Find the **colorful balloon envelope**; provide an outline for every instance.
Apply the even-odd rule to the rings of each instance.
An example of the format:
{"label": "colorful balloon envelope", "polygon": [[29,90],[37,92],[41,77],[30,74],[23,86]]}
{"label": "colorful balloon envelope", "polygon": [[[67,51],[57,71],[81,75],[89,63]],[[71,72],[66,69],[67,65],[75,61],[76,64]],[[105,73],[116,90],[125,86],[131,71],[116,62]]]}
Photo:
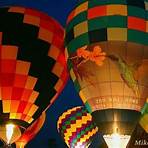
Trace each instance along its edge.
{"label": "colorful balloon envelope", "polygon": [[16,148],[24,148],[26,144],[30,141],[36,136],[43,126],[46,118],[46,114],[44,111],[41,116],[30,126],[28,127],[22,135],[15,143],[16,144]]}
{"label": "colorful balloon envelope", "polygon": [[67,78],[67,74],[63,43],[64,31],[60,24],[56,21],[47,15],[39,11],[28,8],[20,7],[10,7],[6,8],[0,8],[0,72],[0,124],[6,133],[5,125],[9,124],[8,128],[10,132],[15,127],[18,134],[8,134],[7,138],[3,139],[10,144],[11,138],[15,137],[15,140],[13,142],[21,135],[22,131],[31,125],[42,113],[46,109],[52,104],[59,94],[63,88],[66,82]]}
{"label": "colorful balloon envelope", "polygon": [[68,147],[73,148],[83,148],[88,147],[92,140],[95,135],[97,134],[98,130],[98,129],[92,120],[92,117],[87,111],[84,107],[78,106],[80,107],[75,107],[71,109],[68,110],[61,115],[58,120],[57,125],[58,130],[60,134],[64,140]]}
{"label": "colorful balloon envelope", "polygon": [[[130,135],[138,120],[140,115],[140,111],[143,106],[148,95],[148,22],[148,9],[147,11],[148,2],[143,0],[138,1],[128,0],[107,0],[103,1],[99,0],[79,0],[78,4],[70,14],[67,21],[65,43],[67,50],[67,55],[69,70],[75,86],[82,100],[88,109],[92,114],[96,123],[105,135],[117,134],[118,133],[124,135]],[[130,138],[126,136],[127,141]]]}

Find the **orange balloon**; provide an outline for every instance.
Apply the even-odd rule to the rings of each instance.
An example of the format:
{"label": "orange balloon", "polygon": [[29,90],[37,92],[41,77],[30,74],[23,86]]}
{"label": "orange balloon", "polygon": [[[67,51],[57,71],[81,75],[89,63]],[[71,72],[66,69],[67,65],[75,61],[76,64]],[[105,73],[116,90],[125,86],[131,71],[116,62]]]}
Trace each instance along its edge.
{"label": "orange balloon", "polygon": [[46,114],[44,111],[41,116],[29,127],[27,129],[22,135],[15,143],[16,144],[16,148],[24,148],[24,147],[28,142],[34,138],[43,126],[46,118]]}
{"label": "orange balloon", "polygon": [[64,44],[64,28],[55,20],[51,17],[44,13],[34,9],[16,6],[4,7],[0,8],[0,16],[2,16],[0,26],[0,132],[0,137],[5,143],[9,144],[13,143],[19,139],[25,130],[30,126],[41,116],[42,112],[46,110],[51,106],[63,89],[67,81],[68,77],[67,66],[65,57]]}

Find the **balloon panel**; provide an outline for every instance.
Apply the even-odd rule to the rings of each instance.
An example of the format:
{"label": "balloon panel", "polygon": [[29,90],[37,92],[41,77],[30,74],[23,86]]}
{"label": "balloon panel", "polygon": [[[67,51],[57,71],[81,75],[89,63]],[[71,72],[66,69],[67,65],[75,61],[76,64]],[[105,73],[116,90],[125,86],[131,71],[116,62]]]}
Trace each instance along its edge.
{"label": "balloon panel", "polygon": [[[67,55],[70,72],[72,78],[81,98],[91,112],[98,110],[106,109],[110,108],[127,109],[135,110],[140,111],[148,95],[148,81],[147,83],[148,71],[147,63],[148,59],[148,51],[147,14],[147,2],[143,1],[133,3],[133,1],[128,0],[126,1],[117,1],[119,2],[111,1],[79,1],[77,6],[70,14],[67,21],[66,36],[65,40],[67,48]],[[99,56],[102,58],[98,59],[92,58],[92,54],[95,58],[95,56]],[[96,50],[95,47],[100,47],[101,49]]]}
{"label": "balloon panel", "polygon": [[93,139],[93,136],[97,134],[98,129],[94,123],[93,124],[92,117],[87,111],[84,107],[75,107],[73,108],[68,110],[62,114],[59,118],[57,125],[58,130],[65,142],[68,146],[72,148],[77,147],[84,147],[88,146],[89,143],[91,143],[91,139]]}
{"label": "balloon panel", "polygon": [[45,109],[51,105],[59,93],[63,88],[65,84],[67,79],[67,75],[65,59],[64,55],[63,40],[64,33],[63,29],[55,20],[43,13],[32,9],[20,7],[11,7],[7,8],[0,8],[0,16],[1,20],[0,27],[0,93],[0,108],[1,118],[2,122],[12,121],[12,122],[27,128],[34,120],[38,118]]}

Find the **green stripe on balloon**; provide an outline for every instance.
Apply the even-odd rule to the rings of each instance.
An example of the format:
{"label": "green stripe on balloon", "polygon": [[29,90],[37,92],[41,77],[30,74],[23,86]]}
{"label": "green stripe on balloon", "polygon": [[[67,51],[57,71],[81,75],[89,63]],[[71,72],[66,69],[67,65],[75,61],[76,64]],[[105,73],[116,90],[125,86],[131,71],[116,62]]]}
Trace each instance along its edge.
{"label": "green stripe on balloon", "polygon": [[74,145],[78,142],[78,138],[79,139],[89,131],[90,131],[96,127],[92,124],[90,126],[86,128],[78,134],[72,143],[73,146],[76,146]]}
{"label": "green stripe on balloon", "polygon": [[90,8],[101,5],[115,4],[127,4],[126,0],[91,0],[93,1],[88,1],[89,3],[89,8]]}
{"label": "green stripe on balloon", "polygon": [[95,30],[103,28],[112,27],[116,27],[127,28],[127,22],[126,24],[127,17],[125,16],[103,16],[105,17],[101,17],[93,19],[88,21],[88,25],[89,31]]}
{"label": "green stripe on balloon", "polygon": [[74,83],[75,88],[78,93],[80,90],[80,86],[77,80],[75,80]]}
{"label": "green stripe on balloon", "polygon": [[81,35],[76,38],[69,43],[66,43],[67,45],[68,52],[71,53],[75,52],[77,49],[81,47],[89,44],[89,37],[88,33],[85,33]]}
{"label": "green stripe on balloon", "polygon": [[86,20],[87,20],[87,11],[83,11],[85,12],[82,12],[73,18],[69,23],[66,28],[66,32],[69,32],[71,29],[72,28],[78,24]]}
{"label": "green stripe on balloon", "polygon": [[106,16],[106,24],[107,28],[110,27],[116,27],[127,28],[127,16]]}
{"label": "green stripe on balloon", "polygon": [[107,17],[98,17],[100,18],[96,18],[88,21],[88,25],[89,31],[96,30],[102,28],[106,28],[107,27],[106,20],[107,22]]}
{"label": "green stripe on balloon", "polygon": [[68,67],[68,69],[72,69],[72,65],[73,67],[71,60],[69,58],[67,61]]}
{"label": "green stripe on balloon", "polygon": [[109,1],[103,0],[102,1],[98,0],[94,0],[92,1],[88,1],[89,3],[89,8],[90,8],[101,5],[106,5],[110,2]]}
{"label": "green stripe on balloon", "polygon": [[148,114],[148,103],[145,103],[144,107],[142,108],[141,112],[143,115]]}
{"label": "green stripe on balloon", "polygon": [[144,9],[137,7],[131,6],[126,7],[128,8],[128,16],[134,16],[140,18],[144,18],[145,20],[146,16],[146,11]]}
{"label": "green stripe on balloon", "polygon": [[[64,132],[65,128],[66,127],[71,124],[72,121],[76,121],[78,118],[79,117],[85,116],[84,115],[84,113],[87,113],[86,110],[82,109],[81,112],[78,112],[74,114],[75,115],[67,119],[68,120],[64,122],[64,125],[62,125],[61,132]],[[64,127],[64,128],[63,129],[63,127]]]}
{"label": "green stripe on balloon", "polygon": [[128,41],[135,42],[141,44],[148,45],[148,36],[146,32],[142,32],[134,30],[128,29]]}
{"label": "green stripe on balloon", "polygon": [[[76,38],[70,42],[67,46],[68,52],[71,53],[75,52],[77,49],[85,45],[88,45],[90,41],[89,42],[89,37],[88,33],[85,33],[81,35]],[[135,30],[128,29],[128,32],[127,37],[128,37],[127,41],[135,42],[141,44],[148,45],[148,37],[146,32],[143,32]]]}
{"label": "green stripe on balloon", "polygon": [[85,104],[85,105],[87,109],[91,114],[92,112],[92,111],[91,107],[87,101]]}

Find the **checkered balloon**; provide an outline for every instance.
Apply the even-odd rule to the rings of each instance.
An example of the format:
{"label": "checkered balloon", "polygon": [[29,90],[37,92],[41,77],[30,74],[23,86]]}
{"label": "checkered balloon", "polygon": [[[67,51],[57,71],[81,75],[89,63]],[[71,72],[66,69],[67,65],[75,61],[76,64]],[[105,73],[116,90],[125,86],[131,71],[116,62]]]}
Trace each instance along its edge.
{"label": "checkered balloon", "polygon": [[8,7],[0,8],[0,71],[0,123],[5,124],[11,122],[22,127],[27,128],[31,124],[41,115],[43,111],[51,105],[57,97],[63,88],[66,82],[67,78],[67,72],[63,45],[64,31],[60,24],[53,19],[47,15],[41,12],[28,8],[20,7],[16,7]]}

